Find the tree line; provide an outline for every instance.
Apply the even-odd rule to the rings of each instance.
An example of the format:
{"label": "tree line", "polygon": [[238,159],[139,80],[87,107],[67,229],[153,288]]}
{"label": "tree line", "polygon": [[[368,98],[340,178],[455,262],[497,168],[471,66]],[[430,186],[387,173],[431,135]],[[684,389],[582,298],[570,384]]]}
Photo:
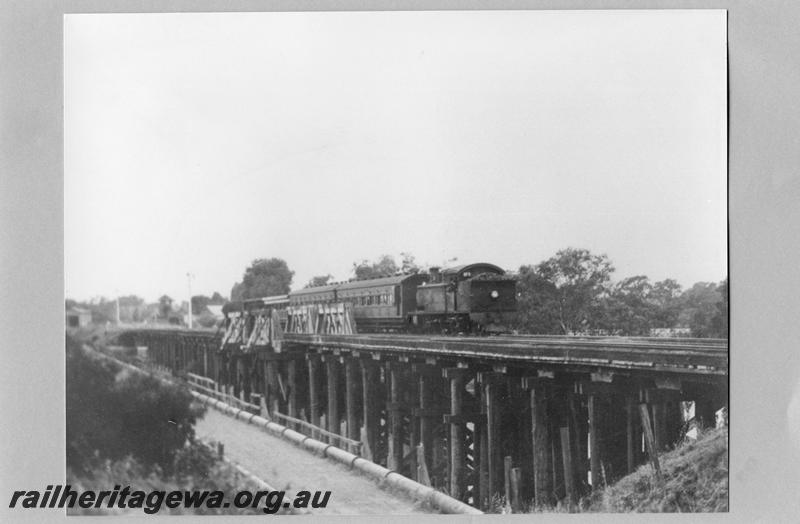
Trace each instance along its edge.
{"label": "tree line", "polygon": [[633,336],[645,336],[653,334],[676,334],[697,337],[728,338],[728,278],[718,283],[699,282],[685,290],[673,279],[651,282],[647,276],[637,275],[614,282],[611,277],[615,270],[611,260],[605,255],[596,255],[585,249],[568,248],[560,251],[550,258],[538,264],[522,266],[517,273],[518,311],[515,327],[521,331],[536,334],[603,334]]}
{"label": "tree line", "polygon": [[[65,309],[78,308],[88,310],[91,314],[93,323],[101,325],[109,322],[116,323],[117,307],[119,307],[119,318],[122,323],[131,323],[170,322],[179,323],[183,322],[183,315],[188,314],[188,302],[177,303],[170,295],[163,294],[156,302],[148,303],[143,298],[136,295],[121,296],[117,299],[109,299],[102,297],[88,301],[77,301],[73,299],[65,299]],[[228,300],[217,291],[210,296],[200,294],[191,296],[192,310],[196,322],[205,327],[212,327],[218,319],[208,310],[208,305],[222,305]]]}
{"label": "tree line", "polygon": [[[608,256],[594,254],[586,249],[568,248],[537,264],[524,266],[507,274],[517,279],[518,305],[512,328],[522,333],[541,334],[600,334],[628,336],[661,335],[724,338],[728,337],[728,278],[718,282],[698,282],[685,290],[673,278],[654,282],[644,275],[631,276],[618,281],[611,280],[616,269]],[[289,293],[295,275],[284,259],[274,257],[255,259],[245,270],[241,280],[233,284],[230,297],[234,301]],[[353,263],[352,274],[355,279],[379,278],[400,273],[417,273],[423,268],[410,253],[401,253],[399,263],[392,255],[383,255],[372,261],[364,259]],[[164,294],[157,304],[146,304],[137,296],[120,297],[121,320],[137,322],[149,319],[170,319],[176,312],[172,299]],[[208,311],[207,305],[224,303],[226,298],[216,292],[210,297],[198,295],[192,297],[192,310],[201,325],[214,325],[215,319]],[[116,303],[102,299],[98,303],[82,304],[67,300],[67,307],[81,305],[91,308],[95,322],[114,321]],[[304,287],[325,285],[331,282],[332,275],[313,276]],[[178,307],[179,314],[187,307]]]}
{"label": "tree line", "polygon": [[[290,290],[295,272],[290,270],[286,261],[280,258],[261,258],[255,260],[246,268],[241,281],[235,283],[231,290],[231,300],[236,301],[252,298],[288,294]],[[383,255],[372,261],[364,259],[353,263],[352,268],[353,277],[358,280],[377,278],[389,276],[399,273],[417,273],[422,269],[416,262],[414,256],[408,253],[401,253],[401,260],[399,264],[392,255]],[[314,276],[305,284],[304,288],[321,286],[331,283],[333,276],[329,274]]]}
{"label": "tree line", "polygon": [[[728,278],[720,282],[699,282],[685,290],[673,279],[651,282],[647,276],[639,275],[613,281],[614,265],[607,255],[596,255],[586,249],[568,248],[537,264],[521,266],[518,271],[508,271],[509,276],[517,278],[518,310],[512,327],[519,332],[535,334],[602,334],[628,336],[647,336],[652,334],[723,338],[728,337]],[[294,273],[282,258],[256,259],[246,270],[242,280],[234,285],[231,294],[233,300],[289,293]],[[410,253],[402,253],[400,262],[390,255],[383,255],[371,261],[365,259],[353,263],[352,274],[355,279],[377,278],[401,273],[417,273],[422,269]],[[311,277],[305,287],[325,285],[331,281],[331,274]]]}

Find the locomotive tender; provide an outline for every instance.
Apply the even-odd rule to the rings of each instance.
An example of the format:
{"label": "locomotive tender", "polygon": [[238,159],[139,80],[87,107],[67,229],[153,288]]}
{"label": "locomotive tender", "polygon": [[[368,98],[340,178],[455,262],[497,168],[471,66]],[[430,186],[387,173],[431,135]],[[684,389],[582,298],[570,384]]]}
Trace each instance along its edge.
{"label": "locomotive tender", "polygon": [[373,279],[357,280],[307,288],[284,295],[247,300],[237,305],[228,303],[225,312],[271,308],[280,310],[290,306],[322,304],[350,303],[359,333],[375,332],[442,333],[478,333],[483,334],[507,332],[511,315],[516,311],[516,280],[505,275],[505,271],[495,265],[487,263],[476,263],[440,270],[434,266],[429,273],[407,274]]}

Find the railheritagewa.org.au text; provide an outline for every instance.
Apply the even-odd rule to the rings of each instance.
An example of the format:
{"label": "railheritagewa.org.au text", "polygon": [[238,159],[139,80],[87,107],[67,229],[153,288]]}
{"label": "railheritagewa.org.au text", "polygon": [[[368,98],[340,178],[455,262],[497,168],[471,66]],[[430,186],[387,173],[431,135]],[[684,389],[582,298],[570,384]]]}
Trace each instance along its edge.
{"label": "railheritagewa.org.au text", "polygon": [[175,509],[180,508],[205,508],[212,509],[231,508],[248,508],[268,514],[273,514],[282,510],[325,508],[330,501],[331,491],[299,491],[293,497],[287,497],[285,491],[237,491],[230,501],[222,491],[197,490],[151,491],[134,490],[129,486],[122,487],[118,485],[112,490],[75,490],[69,485],[48,485],[45,490],[14,491],[9,504],[9,508],[23,508],[27,509],[42,508],[73,508],[140,509],[147,514],[157,513],[163,508]]}

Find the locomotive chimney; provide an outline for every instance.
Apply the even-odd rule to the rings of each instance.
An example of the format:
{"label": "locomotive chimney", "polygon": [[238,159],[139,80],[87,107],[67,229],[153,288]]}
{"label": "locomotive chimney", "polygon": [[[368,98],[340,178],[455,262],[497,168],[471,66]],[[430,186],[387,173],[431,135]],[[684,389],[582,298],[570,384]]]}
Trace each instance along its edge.
{"label": "locomotive chimney", "polygon": [[429,271],[430,277],[430,281],[432,284],[439,283],[441,280],[440,268],[433,266],[435,267],[430,267]]}

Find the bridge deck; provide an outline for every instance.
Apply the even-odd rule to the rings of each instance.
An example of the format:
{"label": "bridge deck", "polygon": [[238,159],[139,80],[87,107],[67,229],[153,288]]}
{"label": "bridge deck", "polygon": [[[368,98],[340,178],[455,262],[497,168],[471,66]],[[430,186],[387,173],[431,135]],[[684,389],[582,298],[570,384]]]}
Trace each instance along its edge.
{"label": "bridge deck", "polygon": [[663,372],[716,375],[728,375],[728,341],[693,339],[652,339],[648,338],[513,336],[485,337],[438,337],[403,335],[315,335],[285,334],[283,339],[290,344],[309,346],[401,354],[407,356],[477,359],[494,363],[568,365],[596,368],[638,369]]}
{"label": "bridge deck", "polygon": [[[574,367],[590,369],[621,369],[699,375],[724,376],[728,375],[728,340],[715,339],[578,336],[509,335],[485,337],[430,336],[422,335],[386,334],[324,335],[284,333],[284,350],[308,348],[363,351],[423,359],[428,357],[476,360],[494,364],[531,364]],[[142,331],[155,335],[220,341],[220,332],[204,330],[147,329]],[[140,331],[132,329],[123,331]]]}

